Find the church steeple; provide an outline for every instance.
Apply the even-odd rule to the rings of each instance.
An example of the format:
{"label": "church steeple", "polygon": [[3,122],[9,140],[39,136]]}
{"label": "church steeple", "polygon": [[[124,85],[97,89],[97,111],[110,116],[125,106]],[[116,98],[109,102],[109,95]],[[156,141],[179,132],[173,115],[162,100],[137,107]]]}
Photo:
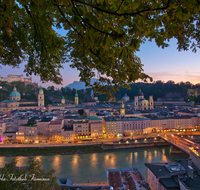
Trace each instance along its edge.
{"label": "church steeple", "polygon": [[76,89],[75,100],[75,104],[78,105],[79,103],[77,90]]}
{"label": "church steeple", "polygon": [[64,104],[65,104],[65,100],[64,96],[62,96],[61,103]]}
{"label": "church steeple", "polygon": [[122,100],[122,106],[120,110],[120,116],[125,116],[125,112],[124,103]]}
{"label": "church steeple", "polygon": [[44,107],[44,92],[42,88],[43,87],[40,87],[38,97],[38,109],[39,109]]}
{"label": "church steeple", "polygon": [[124,102],[122,100],[122,108],[124,108]]}

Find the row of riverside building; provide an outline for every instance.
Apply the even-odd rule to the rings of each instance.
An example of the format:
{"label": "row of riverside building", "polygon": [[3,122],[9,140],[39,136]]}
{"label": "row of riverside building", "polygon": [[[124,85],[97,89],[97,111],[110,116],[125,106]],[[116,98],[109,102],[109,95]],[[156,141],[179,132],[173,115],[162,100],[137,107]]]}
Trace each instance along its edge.
{"label": "row of riverside building", "polygon": [[11,122],[4,120],[0,120],[0,133],[1,139],[5,140],[24,142],[29,141],[27,142],[44,141],[56,141],[60,142],[65,141],[72,141],[80,139],[95,138],[109,138],[122,136],[126,136],[145,133],[149,133],[153,131],[172,130],[177,130],[182,131],[190,129],[191,130],[197,130],[199,125],[199,118],[196,116],[181,115],[177,115],[172,117],[159,117],[155,118],[150,116],[142,117],[117,117],[119,116],[103,117],[102,118],[95,116],[78,116],[78,112],[76,116],[64,116],[63,119],[55,116],[32,117],[29,119],[14,120]]}

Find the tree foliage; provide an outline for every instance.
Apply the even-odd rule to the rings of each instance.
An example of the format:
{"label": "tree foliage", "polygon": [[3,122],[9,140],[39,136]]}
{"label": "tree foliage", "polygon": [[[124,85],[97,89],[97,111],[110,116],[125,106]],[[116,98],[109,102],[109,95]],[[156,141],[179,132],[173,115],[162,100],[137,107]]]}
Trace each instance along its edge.
{"label": "tree foliage", "polygon": [[[168,41],[173,38],[177,39],[177,50],[188,50],[190,47],[195,53],[200,44],[200,20],[199,18],[200,4],[199,0],[127,0],[52,0],[48,1],[42,0],[0,0],[0,63],[4,65],[18,66],[22,61],[26,60],[25,72],[28,74],[39,74],[42,81],[52,81],[58,84],[63,82],[58,70],[62,68],[62,64],[70,60],[72,68],[77,68],[80,72],[80,80],[85,82],[87,86],[95,87],[94,89],[102,93],[106,92],[109,97],[117,90],[119,86],[128,87],[128,84],[138,79],[145,81],[152,78],[143,72],[142,66],[140,58],[135,55],[141,44],[148,40],[154,40],[158,46],[163,48],[168,46]],[[99,81],[91,85],[89,80],[97,74]],[[60,36],[55,29],[62,29],[66,30],[66,36]],[[112,84],[114,85],[108,91],[107,86]],[[101,85],[107,81],[107,85]],[[112,78],[112,83],[109,79]]]}
{"label": "tree foliage", "polygon": [[1,176],[0,189],[2,190],[6,190],[10,189],[15,190],[24,190],[29,189],[36,190],[40,189],[41,190],[47,190],[45,189],[53,190],[60,189],[60,187],[57,183],[57,178],[53,176],[54,170],[52,170],[48,172],[46,172],[42,169],[41,168],[41,164],[39,160],[35,160],[35,159],[31,157],[28,161],[27,166],[25,169],[20,169],[16,168],[17,160],[18,159],[13,159],[10,163],[6,164],[4,168],[0,171],[1,172]]}

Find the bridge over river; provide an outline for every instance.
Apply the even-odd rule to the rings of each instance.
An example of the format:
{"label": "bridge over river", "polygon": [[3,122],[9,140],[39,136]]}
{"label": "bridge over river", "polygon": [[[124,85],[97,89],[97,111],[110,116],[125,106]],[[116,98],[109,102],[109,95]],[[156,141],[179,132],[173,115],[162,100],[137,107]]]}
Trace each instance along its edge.
{"label": "bridge over river", "polygon": [[183,138],[180,138],[173,135],[161,135],[160,137],[164,140],[171,144],[172,145],[171,150],[174,149],[176,150],[179,149],[184,152],[188,154],[190,154],[190,152],[189,148],[191,145],[192,144]]}

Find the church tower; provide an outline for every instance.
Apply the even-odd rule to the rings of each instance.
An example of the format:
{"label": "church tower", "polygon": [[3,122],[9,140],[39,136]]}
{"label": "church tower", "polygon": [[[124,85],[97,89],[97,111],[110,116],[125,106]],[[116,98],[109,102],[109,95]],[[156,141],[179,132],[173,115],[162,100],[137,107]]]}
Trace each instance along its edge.
{"label": "church tower", "polygon": [[65,100],[64,95],[63,97],[62,95],[61,104],[65,104]]}
{"label": "church tower", "polygon": [[75,100],[75,105],[78,105],[79,103],[77,90],[76,89]]}
{"label": "church tower", "polygon": [[38,97],[38,109],[45,107],[44,106],[44,93],[42,88],[40,86]]}
{"label": "church tower", "polygon": [[91,91],[91,96],[93,100],[94,98],[94,93],[92,89]]}
{"label": "church tower", "polygon": [[153,96],[149,96],[149,109],[154,109],[154,103]]}
{"label": "church tower", "polygon": [[134,109],[137,110],[139,109],[139,105],[138,96],[134,96]]}
{"label": "church tower", "polygon": [[120,116],[125,116],[125,110],[123,100],[122,103],[122,108],[120,110]]}

